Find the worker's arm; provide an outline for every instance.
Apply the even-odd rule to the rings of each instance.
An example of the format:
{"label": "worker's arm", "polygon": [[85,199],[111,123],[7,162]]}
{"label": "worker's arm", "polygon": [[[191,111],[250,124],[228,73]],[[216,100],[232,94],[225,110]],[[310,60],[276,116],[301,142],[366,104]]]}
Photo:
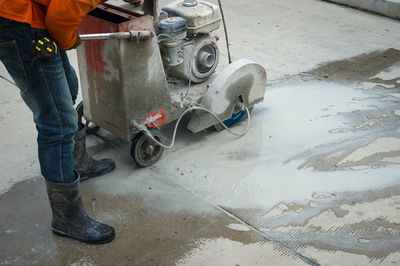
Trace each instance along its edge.
{"label": "worker's arm", "polygon": [[48,33],[60,44],[60,50],[67,50],[76,47],[79,40],[78,36],[76,32],[76,28],[80,23],[85,15],[97,6],[103,0],[52,0],[49,5],[47,9],[46,17],[45,21]]}

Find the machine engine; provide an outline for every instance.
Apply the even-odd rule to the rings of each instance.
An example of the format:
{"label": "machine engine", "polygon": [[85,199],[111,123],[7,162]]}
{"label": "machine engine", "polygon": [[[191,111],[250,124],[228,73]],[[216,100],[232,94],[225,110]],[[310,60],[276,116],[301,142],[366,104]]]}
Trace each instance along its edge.
{"label": "machine engine", "polygon": [[157,27],[157,32],[160,42],[160,47],[164,65],[167,75],[171,77],[199,83],[207,80],[217,67],[219,59],[219,51],[216,42],[216,37],[211,36],[210,33],[216,30],[220,27],[221,19],[221,13],[218,6],[204,1],[190,0],[180,0],[163,7],[162,11],[166,13],[168,17],[158,22]]}

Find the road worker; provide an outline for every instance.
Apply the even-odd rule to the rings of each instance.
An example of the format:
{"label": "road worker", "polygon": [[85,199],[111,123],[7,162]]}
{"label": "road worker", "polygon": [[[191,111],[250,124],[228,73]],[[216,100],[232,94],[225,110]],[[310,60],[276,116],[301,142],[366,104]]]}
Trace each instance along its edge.
{"label": "road worker", "polygon": [[83,124],[78,124],[77,114],[74,105],[78,90],[78,80],[74,70],[70,64],[66,51],[77,47],[81,43],[76,28],[86,14],[96,7],[102,0],[0,0],[0,59],[20,90],[21,97],[32,112],[38,135],[38,155],[42,174],[45,179],[49,200],[53,215],[52,224],[52,231],[58,235],[70,237],[86,243],[106,243],[115,238],[115,230],[110,226],[93,220],[86,214],[83,207],[79,189],[79,182],[88,178],[102,175],[110,172],[116,167],[112,159],[95,160],[88,155],[85,142],[86,130]]}

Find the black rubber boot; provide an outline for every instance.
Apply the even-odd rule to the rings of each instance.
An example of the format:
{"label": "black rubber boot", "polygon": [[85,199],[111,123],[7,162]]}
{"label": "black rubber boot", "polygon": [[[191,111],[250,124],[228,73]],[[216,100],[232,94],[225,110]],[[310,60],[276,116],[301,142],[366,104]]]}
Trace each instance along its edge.
{"label": "black rubber boot", "polygon": [[79,189],[79,177],[77,180],[72,183],[54,183],[46,181],[47,191],[53,215],[52,222],[52,230],[55,234],[72,238],[90,244],[100,244],[109,242],[115,238],[115,231],[111,226],[97,222],[89,217],[85,212],[83,207]]}
{"label": "black rubber boot", "polygon": [[73,156],[74,170],[79,172],[80,176],[81,176],[80,180],[83,181],[89,178],[96,177],[112,172],[115,168],[115,162],[111,159],[104,159],[96,160],[91,157],[88,153],[86,147],[86,127],[80,123],[79,125],[79,129],[74,135],[75,144],[74,147]]}

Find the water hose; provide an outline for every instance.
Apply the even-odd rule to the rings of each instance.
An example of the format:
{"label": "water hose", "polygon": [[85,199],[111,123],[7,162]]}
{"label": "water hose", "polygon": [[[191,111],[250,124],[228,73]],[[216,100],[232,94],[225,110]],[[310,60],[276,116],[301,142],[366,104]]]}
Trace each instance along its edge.
{"label": "water hose", "polygon": [[201,110],[209,113],[231,134],[238,137],[244,136],[248,131],[250,127],[251,121],[251,117],[249,109],[246,106],[245,108],[248,118],[247,125],[244,131],[240,133],[237,133],[233,131],[228,127],[224,124],[224,123],[216,114],[209,110],[203,107],[199,106],[193,106],[191,107],[190,107],[181,114],[176,123],[175,126],[173,134],[171,143],[168,145],[166,145],[160,142],[154,138],[154,137],[145,125],[134,122],[134,126],[139,130],[145,134],[154,142],[158,145],[164,148],[169,149],[173,147],[175,143],[175,140],[178,126],[182,118],[189,112],[195,110]]}

